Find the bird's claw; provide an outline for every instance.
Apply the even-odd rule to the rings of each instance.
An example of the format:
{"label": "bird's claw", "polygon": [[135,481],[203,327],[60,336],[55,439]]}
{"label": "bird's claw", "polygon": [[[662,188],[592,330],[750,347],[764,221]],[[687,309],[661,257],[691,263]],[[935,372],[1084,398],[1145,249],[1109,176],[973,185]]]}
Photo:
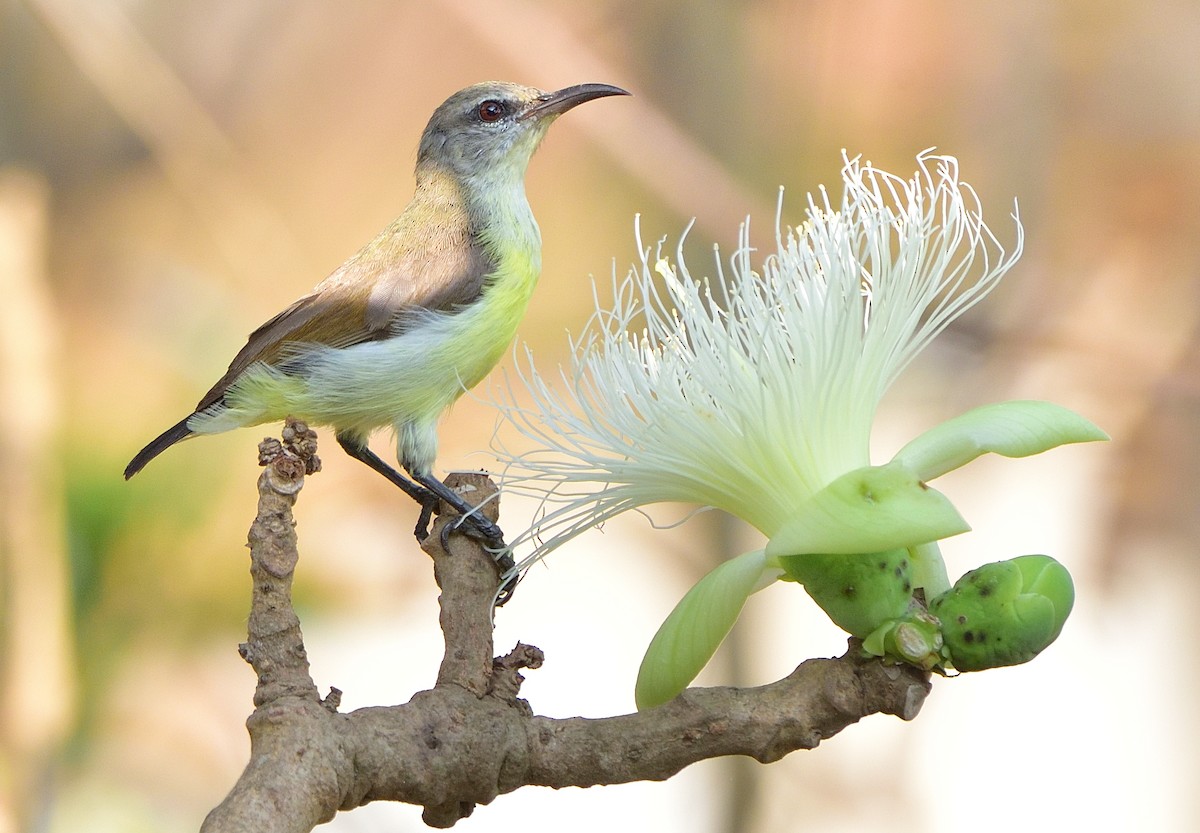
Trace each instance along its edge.
{"label": "bird's claw", "polygon": [[[449,520],[442,525],[439,532],[439,542],[444,551],[449,551],[449,536],[457,531],[483,543],[484,547],[491,553],[501,575],[505,575],[514,569],[515,563],[499,527],[488,519],[474,515],[468,515]],[[513,594],[517,581],[517,575],[508,579],[498,592],[496,606],[503,606]]]}
{"label": "bird's claw", "polygon": [[[500,607],[506,604],[515,591],[516,586],[518,582],[518,576],[513,575],[502,585],[497,594],[496,599],[495,606]],[[509,560],[511,563],[511,556]]]}
{"label": "bird's claw", "polygon": [[507,550],[502,530],[495,523],[483,517],[475,515],[460,516],[445,523],[442,527],[440,533],[440,542],[443,548],[447,548],[450,534],[457,531],[483,543],[488,549],[501,550]]}

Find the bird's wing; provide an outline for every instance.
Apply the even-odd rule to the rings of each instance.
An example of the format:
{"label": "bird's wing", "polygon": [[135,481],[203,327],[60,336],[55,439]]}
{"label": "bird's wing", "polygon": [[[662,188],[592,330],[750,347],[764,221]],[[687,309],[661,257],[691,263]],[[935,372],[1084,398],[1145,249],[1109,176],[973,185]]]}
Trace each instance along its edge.
{"label": "bird's wing", "polygon": [[468,237],[453,240],[439,234],[415,247],[395,245],[396,237],[412,239],[412,235],[397,235],[393,226],[318,285],[312,293],[300,299],[256,329],[220,379],[201,400],[196,409],[202,411],[219,401],[242,373],[255,362],[279,365],[298,344],[320,344],[338,348],[399,335],[407,323],[404,313],[419,309],[452,311],[479,298],[486,277],[494,268],[483,248]]}

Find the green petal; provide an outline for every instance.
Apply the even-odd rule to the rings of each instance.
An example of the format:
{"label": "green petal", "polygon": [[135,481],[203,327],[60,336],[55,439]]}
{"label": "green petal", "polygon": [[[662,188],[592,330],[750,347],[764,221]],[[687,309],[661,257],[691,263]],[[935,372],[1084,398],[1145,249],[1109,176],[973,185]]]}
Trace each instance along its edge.
{"label": "green petal", "polygon": [[941,621],[946,649],[955,668],[964,672],[1017,664],[1029,661],[1054,641],[1060,633],[1073,605],[1074,591],[1070,575],[1062,565],[1046,555],[1030,555],[985,565],[964,575],[951,590],[930,603],[930,612]]}
{"label": "green petal", "polygon": [[838,478],[803,503],[797,512],[770,540],[765,551],[771,557],[809,553],[836,553],[849,554],[878,552],[925,543],[965,532],[971,529],[945,496],[927,486],[911,471],[893,462],[885,466],[860,468]]}
{"label": "green petal", "polygon": [[986,452],[992,452],[1010,457],[1022,457],[1040,453],[1060,445],[1109,439],[1108,435],[1092,423],[1074,412],[1049,402],[1024,400],[992,404],[980,407],[938,425],[922,434],[902,448],[893,461],[915,472],[925,482],[962,466]]}
{"label": "green petal", "polygon": [[938,596],[950,589],[950,584],[945,564],[940,552],[940,548],[936,540],[927,543],[915,545],[909,548],[909,558],[911,566],[911,576],[913,587],[923,589],[927,600]]}
{"label": "green petal", "polygon": [[748,597],[760,588],[767,566],[764,551],[758,550],[724,562],[705,576],[691,588],[665,620],[652,640],[642,661],[635,688],[635,702],[640,711],[668,702],[684,690],[709,661],[735,622]]}
{"label": "green petal", "polygon": [[808,593],[839,627],[854,636],[864,639],[885,622],[901,617],[908,611],[912,598],[909,553],[904,547],[885,552],[865,554],[809,554],[782,556],[777,559],[787,578],[800,582]]}

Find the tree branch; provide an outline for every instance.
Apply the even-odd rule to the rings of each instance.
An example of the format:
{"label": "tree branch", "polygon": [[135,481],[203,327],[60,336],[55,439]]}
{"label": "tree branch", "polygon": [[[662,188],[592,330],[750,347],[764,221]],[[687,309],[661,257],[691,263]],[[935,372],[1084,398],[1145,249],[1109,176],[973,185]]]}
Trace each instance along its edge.
{"label": "tree branch", "polygon": [[[250,763],[231,792],[203,823],[205,833],[251,830],[275,833],[308,831],[342,811],[381,799],[422,805],[427,825],[447,828],[499,795],[527,785],[587,786],[669,778],[691,762],[734,753],[770,763],[797,749],[810,749],[865,716],[879,712],[914,719],[931,687],[926,673],[860,658],[856,642],[841,659],[809,659],[783,680],[762,687],[690,689],[670,703],[646,712],[600,719],[538,717],[518,695],[522,668],[537,668],[543,660],[539,649],[520,644],[505,657],[492,660],[491,611],[499,576],[491,555],[466,535],[450,535],[448,551],[440,545],[441,517],[422,548],[432,557],[441,595],[441,622],[447,649],[433,689],[417,693],[408,703],[337,713],[336,690],[322,702],[310,677],[298,621],[290,603],[291,578],[298,557],[291,510],[305,474],[316,470],[315,437],[303,424],[287,424],[283,444],[267,439],[260,448],[267,467],[259,481],[259,514],[250,532],[253,587],[249,637],[241,651],[257,673],[256,709],[247,724],[252,740]],[[485,499],[495,491],[485,475],[459,475],[447,480],[449,486]]]}
{"label": "tree branch", "polygon": [[[492,600],[497,588],[497,573],[492,559],[486,556],[479,543],[463,535],[448,535],[448,551],[442,548],[444,518],[439,520],[421,547],[433,560],[435,582],[441,591],[439,623],[444,636],[446,648],[437,679],[437,686],[457,685],[481,698],[488,693],[492,674],[493,652]],[[485,474],[458,474],[447,480],[448,485],[482,506],[481,512],[492,521],[498,520],[497,488]]]}

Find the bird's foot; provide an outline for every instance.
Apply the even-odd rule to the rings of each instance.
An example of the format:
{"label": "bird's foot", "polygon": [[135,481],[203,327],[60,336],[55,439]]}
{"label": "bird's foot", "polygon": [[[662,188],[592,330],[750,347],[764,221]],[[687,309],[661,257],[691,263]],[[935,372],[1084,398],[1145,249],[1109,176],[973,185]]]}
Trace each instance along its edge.
{"label": "bird's foot", "polygon": [[[496,606],[503,605],[511,596],[517,583],[514,560],[500,528],[492,519],[483,514],[484,505],[473,505],[464,499],[461,493],[441,482],[419,472],[414,474],[414,479],[429,493],[429,497],[422,501],[422,509],[415,531],[417,539],[422,542],[428,537],[430,525],[435,512],[447,518],[439,530],[439,542],[443,551],[449,552],[449,536],[457,531],[479,541],[492,556],[500,575],[509,577],[497,594]],[[490,490],[484,504],[496,498],[495,487],[488,483]]]}
{"label": "bird's foot", "polygon": [[482,542],[487,549],[499,551],[507,550],[503,534],[498,525],[483,516],[473,515],[460,515],[444,524],[440,532],[440,543],[446,549],[450,533],[459,532],[475,540]]}
{"label": "bird's foot", "polygon": [[[515,565],[510,549],[504,540],[503,533],[497,524],[479,515],[459,515],[456,519],[446,521],[442,526],[439,533],[439,542],[443,550],[449,552],[449,536],[456,531],[482,543],[485,549],[491,553],[501,575],[506,575],[514,569]],[[515,591],[518,578],[515,574],[506,581],[497,594],[496,607],[503,606]]]}

